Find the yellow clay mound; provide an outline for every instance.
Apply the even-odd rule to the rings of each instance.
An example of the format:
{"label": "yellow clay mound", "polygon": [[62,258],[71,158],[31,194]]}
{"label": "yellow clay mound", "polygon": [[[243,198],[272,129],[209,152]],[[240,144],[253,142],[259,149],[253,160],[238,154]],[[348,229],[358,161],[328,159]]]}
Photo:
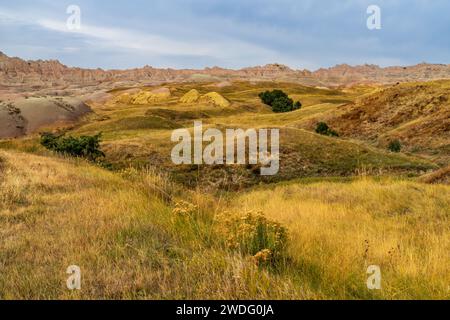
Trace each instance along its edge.
{"label": "yellow clay mound", "polygon": [[132,99],[132,95],[129,93],[124,93],[116,97],[117,98],[113,101],[116,103],[118,103],[129,104],[130,103]]}
{"label": "yellow clay mound", "polygon": [[180,98],[180,102],[183,103],[193,103],[198,101],[200,97],[200,96],[199,92],[195,89],[192,89],[182,97]]}
{"label": "yellow clay mound", "polygon": [[145,104],[149,103],[149,101],[153,96],[154,95],[150,92],[140,92],[133,96],[131,103],[134,104],[138,105],[141,104]]}
{"label": "yellow clay mound", "polygon": [[211,103],[217,106],[223,107],[227,107],[230,106],[230,102],[218,93],[216,92],[211,92],[202,96],[200,99],[201,102]]}
{"label": "yellow clay mound", "polygon": [[142,91],[132,96],[131,103],[136,105],[152,103],[153,102],[163,101],[171,96],[171,91],[167,88],[161,88],[148,92],[150,91]]}

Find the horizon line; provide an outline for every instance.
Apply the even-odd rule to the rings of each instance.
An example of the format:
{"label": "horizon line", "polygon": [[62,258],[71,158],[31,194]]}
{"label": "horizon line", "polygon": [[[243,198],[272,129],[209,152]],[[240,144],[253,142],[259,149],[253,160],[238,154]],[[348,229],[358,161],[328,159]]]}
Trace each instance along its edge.
{"label": "horizon line", "polygon": [[286,67],[292,71],[297,72],[302,72],[307,71],[313,73],[322,70],[330,70],[330,69],[342,66],[347,66],[352,68],[372,66],[380,69],[399,68],[408,68],[422,65],[439,66],[450,66],[450,63],[433,63],[424,61],[417,64],[380,66],[380,65],[371,63],[357,64],[352,64],[344,62],[330,66],[323,66],[314,70],[306,69],[308,68],[301,69],[297,69],[287,64],[275,62],[258,65],[248,66],[235,69],[236,68],[227,68],[215,65],[213,66],[205,66],[202,68],[192,68],[186,67],[182,68],[166,67],[159,67],[146,64],[140,67],[122,68],[116,68],[88,67],[84,67],[66,64],[57,58],[45,59],[25,59],[18,56],[11,56],[0,49],[0,54],[12,59],[19,59],[28,62],[37,62],[41,61],[46,62],[57,62],[68,68],[90,70],[100,70],[105,72],[114,71],[124,71],[138,69],[142,69],[147,67],[155,69],[182,71],[205,71],[209,69],[219,69],[233,71],[239,71],[247,69],[270,66],[275,66]]}

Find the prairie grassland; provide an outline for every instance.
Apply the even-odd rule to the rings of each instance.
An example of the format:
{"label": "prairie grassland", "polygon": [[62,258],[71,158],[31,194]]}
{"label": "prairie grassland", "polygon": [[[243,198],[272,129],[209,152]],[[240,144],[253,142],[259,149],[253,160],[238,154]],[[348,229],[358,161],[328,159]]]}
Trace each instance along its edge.
{"label": "prairie grassland", "polygon": [[[221,299],[401,299],[414,298],[437,299],[448,298],[448,254],[450,247],[450,187],[442,185],[427,185],[401,180],[364,178],[345,183],[337,182],[290,183],[233,196],[226,200],[194,192],[187,193],[169,182],[165,176],[153,172],[141,173],[133,169],[117,173],[112,173],[78,160],[45,157],[13,152],[1,152],[0,223],[0,292],[3,299]],[[263,212],[269,218],[287,227],[289,235],[288,254],[284,263],[278,269],[257,267],[249,256],[227,250],[214,230],[215,215],[230,210],[242,215],[250,210]],[[164,201],[160,191],[175,198],[185,199],[199,208],[194,220],[177,219],[173,212],[173,201]],[[66,267],[75,264],[82,268],[82,290],[73,292],[66,289]],[[382,290],[369,291],[366,286],[366,270],[368,265],[380,265],[382,272]]]}
{"label": "prairie grassland", "polygon": [[[288,226],[291,238],[289,252],[296,266],[291,275],[305,281],[316,293],[333,299],[364,298],[397,299],[450,299],[449,285],[450,281],[450,187],[443,185],[428,185],[394,179],[359,178],[351,182],[319,182],[282,185],[264,190],[257,190],[241,196],[234,200],[235,210],[246,211],[261,211],[271,218]],[[366,285],[367,276],[366,271],[369,265],[379,265],[382,273],[382,290],[368,291]]]}
{"label": "prairie grassland", "polygon": [[[157,177],[147,177],[148,183],[129,180],[81,161],[43,157],[19,153],[2,151],[0,155],[3,159],[0,190],[0,298],[5,299],[276,299],[315,298],[314,294],[306,290],[300,290],[293,285],[289,278],[260,270],[249,260],[237,254],[224,250],[211,239],[211,229],[206,222],[191,223],[175,219],[169,206],[156,197],[157,192],[147,186],[159,183]],[[69,291],[66,287],[66,268],[71,265],[79,265],[82,271],[82,291]],[[196,197],[204,206],[213,207],[205,198]]]}

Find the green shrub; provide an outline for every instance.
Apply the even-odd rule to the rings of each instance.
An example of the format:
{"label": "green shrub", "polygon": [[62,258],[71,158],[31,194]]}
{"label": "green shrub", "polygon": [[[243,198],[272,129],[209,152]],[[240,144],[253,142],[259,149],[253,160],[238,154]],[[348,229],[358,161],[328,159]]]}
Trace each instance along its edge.
{"label": "green shrub", "polygon": [[275,90],[271,91],[266,91],[259,94],[259,96],[264,104],[271,106],[276,99],[283,98],[288,98],[288,95],[282,91],[280,90]]}
{"label": "green shrub", "polygon": [[401,151],[402,147],[401,142],[398,140],[394,140],[390,142],[388,146],[388,150],[392,151],[390,152],[395,152],[397,153]]}
{"label": "green shrub", "polygon": [[276,99],[275,99],[272,104],[272,110],[277,113],[288,112],[293,110],[293,100],[287,97],[281,97]]}
{"label": "green shrub", "polygon": [[60,153],[76,157],[80,157],[85,158],[91,161],[97,161],[98,158],[106,156],[100,149],[100,141],[101,133],[94,136],[68,137],[63,136],[65,135],[56,135],[52,133],[42,133],[40,141],[41,145],[50,150]]}
{"label": "green shrub", "polygon": [[261,212],[248,212],[243,216],[226,214],[221,218],[218,219],[218,226],[222,234],[227,238],[227,246],[229,249],[236,250],[242,253],[251,255],[257,264],[271,264],[275,263],[284,256],[288,240],[287,229],[279,223],[269,220]]}
{"label": "green shrub", "polygon": [[330,136],[337,137],[339,136],[337,132],[331,129],[327,124],[323,122],[319,122],[317,125],[316,130],[315,130],[318,134]]}
{"label": "green shrub", "polygon": [[287,112],[293,111],[301,108],[302,105],[299,101],[295,102],[290,98],[289,98],[287,94],[280,90],[275,90],[271,91],[266,91],[259,94],[261,101],[265,104],[271,106],[273,111],[278,113]]}

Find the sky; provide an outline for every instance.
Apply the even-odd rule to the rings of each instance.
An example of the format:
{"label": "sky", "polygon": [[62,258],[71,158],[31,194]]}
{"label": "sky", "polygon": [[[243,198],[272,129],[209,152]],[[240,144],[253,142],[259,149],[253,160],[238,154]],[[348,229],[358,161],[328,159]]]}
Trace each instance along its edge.
{"label": "sky", "polygon": [[[245,0],[118,0],[111,1],[93,0],[13,0],[0,0],[0,51],[10,56],[17,56],[27,60],[56,59],[67,65],[88,68],[123,69],[145,66],[180,68],[200,68],[217,66],[234,69],[270,63],[281,63],[296,69],[307,69],[312,70],[344,63],[355,65],[369,63],[383,66],[400,65],[411,65],[423,62],[450,64],[450,1],[446,0]],[[369,29],[366,22],[372,14],[366,11],[370,5],[379,6],[381,14],[381,29]],[[80,29],[68,29],[67,22],[73,12],[66,13],[71,4],[80,7]]]}

